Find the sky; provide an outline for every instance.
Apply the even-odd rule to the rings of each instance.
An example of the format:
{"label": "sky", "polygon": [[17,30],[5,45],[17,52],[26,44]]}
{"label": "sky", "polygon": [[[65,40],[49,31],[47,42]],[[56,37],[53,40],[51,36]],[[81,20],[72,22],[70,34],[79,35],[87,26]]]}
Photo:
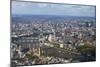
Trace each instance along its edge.
{"label": "sky", "polygon": [[75,16],[82,16],[95,17],[95,6],[80,5],[66,4],[60,4],[46,3],[40,3],[30,2],[26,2],[12,1],[12,14],[17,14],[21,15],[19,14],[33,15],[60,15]]}

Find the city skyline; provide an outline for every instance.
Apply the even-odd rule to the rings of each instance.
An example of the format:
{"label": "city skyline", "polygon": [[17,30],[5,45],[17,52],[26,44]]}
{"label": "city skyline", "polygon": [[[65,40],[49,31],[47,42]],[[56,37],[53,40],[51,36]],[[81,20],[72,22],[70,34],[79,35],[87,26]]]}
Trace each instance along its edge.
{"label": "city skyline", "polygon": [[95,6],[82,5],[64,4],[45,3],[33,2],[14,1],[12,1],[11,10],[11,37],[10,35],[11,43],[11,48],[10,46],[11,52],[11,67],[22,66],[41,65],[57,64],[61,64],[85,62],[96,61],[96,27]]}
{"label": "city skyline", "polygon": [[76,5],[70,4],[71,5],[67,4],[60,4],[46,3],[40,3],[36,2],[38,3],[32,2],[21,2],[16,1],[12,2],[12,14],[14,15],[18,14],[18,15],[22,14],[29,15],[60,15],[75,16],[82,16],[95,17],[95,6],[91,5],[93,6],[83,5],[78,6],[80,5]]}

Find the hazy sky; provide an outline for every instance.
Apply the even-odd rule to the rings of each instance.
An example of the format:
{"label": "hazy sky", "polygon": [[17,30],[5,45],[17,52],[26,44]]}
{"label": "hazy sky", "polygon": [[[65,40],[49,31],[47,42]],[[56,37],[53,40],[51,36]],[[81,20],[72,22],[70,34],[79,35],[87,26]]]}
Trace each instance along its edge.
{"label": "hazy sky", "polygon": [[12,14],[36,14],[40,15],[38,14],[43,15],[61,15],[76,16],[87,16],[94,17],[95,15],[95,6],[91,6],[77,5],[71,5],[65,4],[67,5],[63,4],[57,4],[45,3],[41,3],[27,2],[17,2],[13,1],[12,4]]}

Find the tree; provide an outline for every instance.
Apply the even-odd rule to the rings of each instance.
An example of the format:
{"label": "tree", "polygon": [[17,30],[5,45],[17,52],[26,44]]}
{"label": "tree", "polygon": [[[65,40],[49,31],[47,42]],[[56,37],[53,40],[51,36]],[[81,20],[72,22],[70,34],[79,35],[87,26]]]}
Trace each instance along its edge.
{"label": "tree", "polygon": [[96,47],[92,45],[86,44],[84,45],[79,46],[75,49],[77,49],[79,53],[83,56],[85,60],[83,61],[95,61],[96,59]]}

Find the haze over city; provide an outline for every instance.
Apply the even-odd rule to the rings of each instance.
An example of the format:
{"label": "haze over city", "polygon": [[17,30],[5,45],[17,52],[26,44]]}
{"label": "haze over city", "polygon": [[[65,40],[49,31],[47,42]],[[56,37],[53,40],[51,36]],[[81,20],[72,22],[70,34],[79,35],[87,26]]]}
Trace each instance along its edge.
{"label": "haze over city", "polygon": [[95,17],[95,6],[89,6],[87,5],[83,6],[85,5],[80,5],[66,4],[56,4],[50,3],[52,4],[46,3],[41,3],[27,2],[18,2],[16,1],[12,3],[12,14],[27,14],[25,15],[29,14],[33,15],[31,14],[35,15],[33,14],[38,15],[59,15],[74,16],[84,16]]}

